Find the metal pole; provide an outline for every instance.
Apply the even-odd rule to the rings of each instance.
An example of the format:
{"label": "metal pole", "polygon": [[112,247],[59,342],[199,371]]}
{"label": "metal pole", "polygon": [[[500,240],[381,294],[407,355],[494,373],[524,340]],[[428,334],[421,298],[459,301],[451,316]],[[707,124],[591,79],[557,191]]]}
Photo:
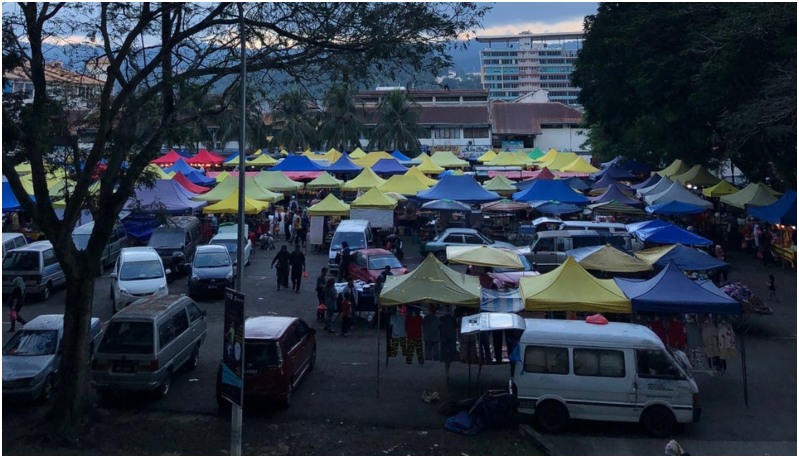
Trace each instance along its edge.
{"label": "metal pole", "polygon": [[[237,251],[237,265],[235,281],[235,287],[236,291],[242,292],[242,282],[244,266],[243,254],[245,237],[248,235],[244,232],[245,190],[245,156],[244,152],[246,136],[245,124],[246,116],[246,51],[243,3],[238,3],[239,29],[241,44],[241,74],[240,78],[241,102],[241,110],[239,148],[238,220],[237,237],[238,246]],[[242,374],[242,381],[240,405],[232,405],[231,420],[231,439],[230,452],[231,456],[242,456],[242,415],[244,384],[244,374]],[[244,343],[242,349],[242,367],[244,364]]]}
{"label": "metal pole", "polygon": [[740,334],[741,342],[742,371],[743,381],[743,386],[745,407],[748,409],[749,408],[748,401],[748,383],[747,374],[746,359],[745,338],[745,334],[746,330]]}

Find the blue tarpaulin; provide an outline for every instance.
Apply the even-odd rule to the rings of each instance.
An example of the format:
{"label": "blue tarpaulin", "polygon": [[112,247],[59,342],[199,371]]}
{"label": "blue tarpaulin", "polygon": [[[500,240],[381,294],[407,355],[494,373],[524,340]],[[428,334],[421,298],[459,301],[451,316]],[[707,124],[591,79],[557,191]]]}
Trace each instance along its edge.
{"label": "blue tarpaulin", "polygon": [[653,220],[656,222],[649,222],[642,227],[631,230],[630,227],[638,226],[638,224],[627,225],[628,231],[644,242],[660,244],[707,245],[711,245],[712,241],[667,222],[659,220]]}
{"label": "blue tarpaulin", "polygon": [[741,305],[710,282],[699,283],[685,276],[681,269],[671,262],[661,272],[651,279],[643,281],[639,281],[616,278],[615,282],[626,296],[631,300],[633,312],[663,313],[668,314],[695,313],[730,314],[742,314]]}
{"label": "blue tarpaulin", "polygon": [[467,203],[477,203],[497,201],[501,198],[497,193],[485,190],[471,175],[444,175],[432,188],[426,191],[419,192],[417,196],[419,199],[427,201],[431,200],[444,199],[456,200]]}
{"label": "blue tarpaulin", "polygon": [[299,156],[296,155],[292,156],[288,156],[282,161],[270,169],[272,171],[297,172],[320,171],[326,170],[325,168],[306,156],[303,155]]}
{"label": "blue tarpaulin", "polygon": [[354,163],[345,153],[340,158],[331,165],[325,169],[331,174],[357,174],[364,168]]}
{"label": "blue tarpaulin", "polygon": [[371,168],[374,173],[381,175],[389,175],[402,174],[406,173],[408,169],[400,164],[397,159],[379,159]]}
{"label": "blue tarpaulin", "polygon": [[535,179],[532,183],[526,190],[520,191],[513,194],[513,200],[526,202],[533,201],[557,201],[563,203],[569,203],[579,205],[584,205],[589,203],[589,199],[573,190],[565,181],[559,180],[541,180]]}
{"label": "blue tarpaulin", "polygon": [[755,218],[775,224],[779,224],[796,226],[797,222],[796,216],[797,212],[796,202],[797,196],[796,191],[786,191],[779,200],[770,205],[759,207],[748,207],[749,215]]}
{"label": "blue tarpaulin", "polygon": [[[22,208],[16,197],[13,192],[9,183],[5,179],[2,183],[2,212],[8,212],[21,211]],[[35,200],[33,196],[30,198]]]}
{"label": "blue tarpaulin", "polygon": [[398,150],[395,150],[390,154],[400,162],[407,162],[412,161],[414,160],[410,158]]}
{"label": "blue tarpaulin", "polygon": [[646,208],[647,213],[655,215],[683,215],[701,213],[708,210],[706,208],[688,203],[677,201],[673,201],[665,203],[648,206]]}
{"label": "blue tarpaulin", "polygon": [[485,312],[516,313],[524,310],[524,300],[518,288],[500,290],[481,288],[481,296],[480,311]]}

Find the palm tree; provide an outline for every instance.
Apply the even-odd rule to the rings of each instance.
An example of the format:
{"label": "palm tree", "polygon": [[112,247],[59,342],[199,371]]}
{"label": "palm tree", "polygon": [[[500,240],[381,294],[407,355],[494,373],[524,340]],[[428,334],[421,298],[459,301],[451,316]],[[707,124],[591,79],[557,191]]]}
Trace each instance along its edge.
{"label": "palm tree", "polygon": [[392,91],[382,98],[378,106],[379,122],[370,135],[369,146],[371,150],[380,149],[390,151],[396,149],[413,154],[417,153],[420,149],[420,143],[418,139],[418,120],[419,114],[418,105],[402,91]]}
{"label": "palm tree", "polygon": [[315,115],[309,108],[309,100],[304,92],[294,89],[280,95],[275,105],[274,117],[276,124],[275,128],[276,132],[272,140],[272,144],[290,151],[308,148],[316,144],[317,134],[315,128]]}
{"label": "palm tree", "polygon": [[326,142],[327,147],[334,147],[342,151],[351,151],[360,145],[359,138],[364,126],[358,117],[355,102],[356,92],[352,86],[346,83],[341,83],[331,87],[324,98],[324,118],[320,130],[321,139]]}

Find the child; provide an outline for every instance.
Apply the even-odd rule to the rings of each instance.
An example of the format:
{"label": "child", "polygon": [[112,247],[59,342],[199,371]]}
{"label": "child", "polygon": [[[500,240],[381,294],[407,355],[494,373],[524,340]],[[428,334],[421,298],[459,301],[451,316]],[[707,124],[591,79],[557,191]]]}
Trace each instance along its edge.
{"label": "child", "polygon": [[343,294],[343,298],[340,307],[340,314],[342,319],[341,326],[341,336],[347,336],[350,327],[351,321],[351,305],[352,297],[349,291],[348,291]]}
{"label": "child", "polygon": [[769,294],[769,300],[773,300],[774,301],[779,302],[778,297],[777,299],[776,293],[775,278],[773,274],[769,274],[769,280],[768,284]]}

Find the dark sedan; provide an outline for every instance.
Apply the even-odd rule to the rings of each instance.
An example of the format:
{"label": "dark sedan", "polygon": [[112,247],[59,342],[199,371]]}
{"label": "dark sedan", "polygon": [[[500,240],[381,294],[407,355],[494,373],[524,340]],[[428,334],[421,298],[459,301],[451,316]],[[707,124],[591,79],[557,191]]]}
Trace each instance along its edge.
{"label": "dark sedan", "polygon": [[197,247],[191,267],[191,272],[188,283],[189,295],[198,300],[198,296],[212,294],[220,295],[224,293],[225,289],[233,284],[235,274],[233,262],[226,247],[221,245],[205,245]]}

